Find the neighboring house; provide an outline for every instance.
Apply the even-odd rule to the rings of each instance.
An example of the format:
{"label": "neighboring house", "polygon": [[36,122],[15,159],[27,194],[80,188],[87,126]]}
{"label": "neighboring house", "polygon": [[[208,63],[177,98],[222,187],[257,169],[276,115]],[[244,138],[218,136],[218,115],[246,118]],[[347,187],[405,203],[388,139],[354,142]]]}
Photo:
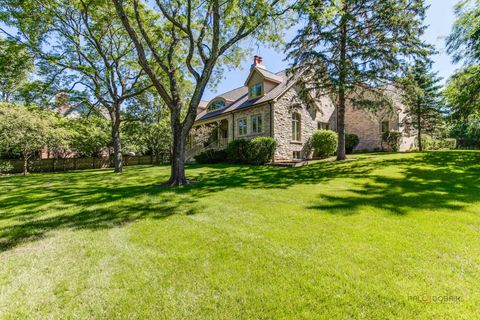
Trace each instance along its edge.
{"label": "neighboring house", "polygon": [[[191,161],[196,154],[209,149],[220,149],[225,148],[229,141],[240,139],[249,139],[261,136],[273,137],[277,143],[277,148],[273,160],[277,162],[311,158],[312,151],[309,145],[309,139],[316,130],[336,130],[336,109],[331,99],[326,96],[316,99],[302,99],[300,90],[296,82],[289,79],[284,71],[276,73],[268,71],[262,63],[262,57],[255,56],[251,71],[243,86],[217,96],[209,102],[201,101],[198,112],[193,132],[202,126],[214,128],[207,142],[195,143],[196,137],[191,137],[191,141],[187,150],[187,161]],[[403,130],[399,126],[402,116],[400,111],[393,115],[389,116],[374,115],[368,111],[357,110],[348,105],[346,117],[346,133],[356,133],[361,140],[357,150],[381,148],[381,130]],[[410,142],[402,143],[402,151],[411,148]],[[403,107],[399,104],[398,108],[403,111]]]}

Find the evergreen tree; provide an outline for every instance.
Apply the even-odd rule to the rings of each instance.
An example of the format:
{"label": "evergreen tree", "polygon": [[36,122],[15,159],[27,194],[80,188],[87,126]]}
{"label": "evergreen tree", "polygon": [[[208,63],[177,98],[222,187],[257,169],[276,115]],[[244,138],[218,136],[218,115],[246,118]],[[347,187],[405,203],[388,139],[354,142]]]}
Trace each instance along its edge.
{"label": "evergreen tree", "polygon": [[408,116],[404,125],[415,128],[417,132],[418,145],[421,152],[423,150],[422,141],[422,134],[430,134],[434,132],[437,124],[441,121],[442,116],[441,109],[443,102],[441,91],[442,86],[438,83],[441,79],[431,69],[431,62],[427,62],[417,61],[410,69],[408,76],[400,81],[403,85],[402,92],[403,103],[407,106],[406,112]]}
{"label": "evergreen tree", "polygon": [[290,72],[303,75],[305,89],[317,95],[327,94],[334,97],[337,105],[337,123],[338,139],[337,160],[345,160],[345,108],[347,101],[359,107],[379,108],[392,100],[384,92],[388,85],[401,75],[408,58],[425,55],[430,48],[419,39],[425,29],[423,22],[426,8],[423,0],[303,0],[297,6],[299,14],[306,18],[306,23],[287,48],[290,58],[295,59]]}

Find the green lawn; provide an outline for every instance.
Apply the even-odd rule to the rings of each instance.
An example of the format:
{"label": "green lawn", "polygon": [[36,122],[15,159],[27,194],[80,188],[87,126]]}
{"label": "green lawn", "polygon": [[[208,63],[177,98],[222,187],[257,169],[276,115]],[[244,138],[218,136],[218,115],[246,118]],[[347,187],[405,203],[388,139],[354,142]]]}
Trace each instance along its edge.
{"label": "green lawn", "polygon": [[[196,184],[175,189],[153,186],[167,179],[169,167],[128,167],[123,175],[115,175],[108,170],[8,177],[0,179],[0,318],[55,318],[260,319],[475,319],[480,314],[480,152],[438,152],[421,154],[389,154],[355,155],[356,161],[337,163],[324,160],[299,169],[217,165],[188,167],[188,177],[199,180]],[[449,301],[439,301],[437,296],[453,296]]]}

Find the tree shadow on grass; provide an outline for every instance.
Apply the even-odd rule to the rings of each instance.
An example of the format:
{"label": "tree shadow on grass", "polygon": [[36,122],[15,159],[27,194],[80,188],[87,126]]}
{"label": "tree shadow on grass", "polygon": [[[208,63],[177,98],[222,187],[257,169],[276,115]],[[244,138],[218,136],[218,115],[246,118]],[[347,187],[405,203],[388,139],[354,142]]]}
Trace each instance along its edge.
{"label": "tree shadow on grass", "polygon": [[63,229],[106,229],[143,219],[164,219],[176,214],[192,215],[198,213],[201,208],[197,203],[196,198],[189,196],[187,190],[180,188],[176,189],[155,186],[147,179],[137,178],[139,172],[144,171],[147,175],[149,171],[144,168],[135,168],[132,183],[123,183],[123,176],[114,175],[109,172],[103,172],[96,171],[71,173],[60,175],[33,175],[26,178],[22,177],[0,181],[0,188],[9,195],[0,196],[0,252],[13,248],[20,244],[41,239],[50,232]]}
{"label": "tree shadow on grass", "polygon": [[361,207],[368,206],[383,209],[397,215],[404,215],[414,209],[424,209],[428,210],[447,209],[456,211],[462,210],[469,204],[480,201],[480,154],[476,152],[436,152],[423,154],[423,161],[395,160],[385,160],[383,165],[395,167],[402,174],[398,176],[388,176],[380,174],[369,174],[367,182],[358,183],[354,189],[350,190],[348,195],[340,196],[321,194],[319,204],[307,208],[315,209],[325,213],[348,215],[359,213]]}
{"label": "tree shadow on grass", "polygon": [[[167,179],[168,169],[145,167],[129,168],[125,174],[120,176],[107,171],[89,171],[58,174],[33,175],[29,177],[11,177],[0,181],[0,252],[8,250],[22,243],[42,238],[52,231],[64,229],[107,229],[141,219],[164,219],[176,214],[192,215],[202,212],[200,199],[229,188],[268,189],[285,189],[298,184],[325,185],[333,179],[351,179],[356,187],[350,191],[348,196],[338,196],[320,192],[320,203],[308,208],[333,213],[344,212],[357,213],[360,207],[366,205],[387,209],[396,214],[403,214],[414,208],[431,209],[438,208],[461,209],[469,203],[480,200],[479,168],[480,152],[441,152],[400,156],[374,155],[350,162],[322,162],[299,168],[240,166],[233,165],[189,166],[188,177],[196,179],[198,183],[177,188],[161,187],[152,185]],[[392,167],[401,175],[387,175],[375,171]]]}

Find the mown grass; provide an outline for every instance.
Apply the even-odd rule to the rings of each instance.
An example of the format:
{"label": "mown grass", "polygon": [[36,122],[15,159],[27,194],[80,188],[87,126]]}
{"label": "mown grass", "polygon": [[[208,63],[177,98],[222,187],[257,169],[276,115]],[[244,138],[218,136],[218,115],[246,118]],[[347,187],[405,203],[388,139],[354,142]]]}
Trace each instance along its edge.
{"label": "mown grass", "polygon": [[[358,160],[340,163],[323,161],[298,169],[225,165],[189,166],[187,176],[199,180],[196,184],[175,189],[153,186],[167,179],[169,167],[129,167],[123,175],[116,175],[107,170],[0,178],[0,318],[48,318],[265,319],[473,319],[478,317],[480,301],[480,153],[471,151],[406,154],[378,154],[353,156]],[[449,301],[439,301],[439,296],[450,296]]]}

